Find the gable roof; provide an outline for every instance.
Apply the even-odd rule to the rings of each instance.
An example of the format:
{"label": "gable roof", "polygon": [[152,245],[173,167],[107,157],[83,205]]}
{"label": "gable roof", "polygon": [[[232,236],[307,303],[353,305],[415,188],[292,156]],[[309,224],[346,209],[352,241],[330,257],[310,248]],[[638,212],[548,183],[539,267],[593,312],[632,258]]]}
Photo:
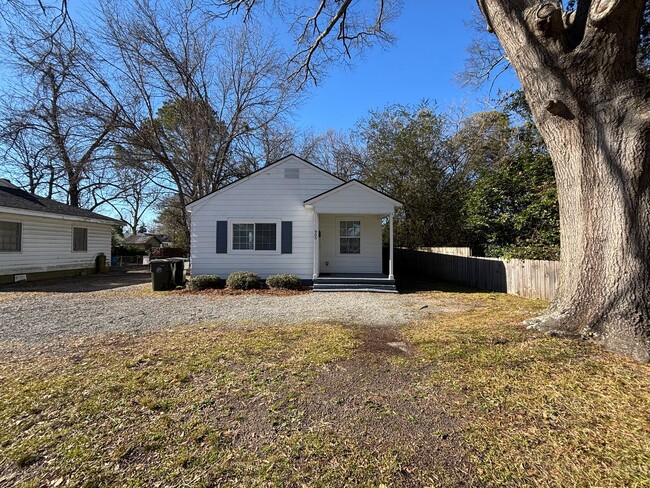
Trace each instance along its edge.
{"label": "gable roof", "polygon": [[377,196],[390,201],[394,206],[403,206],[402,202],[394,199],[386,194],[367,185],[356,179],[353,179],[329,190],[308,199],[303,202],[306,205],[310,205],[318,201],[325,199],[342,190],[351,186],[359,186],[364,189],[375,194]]}
{"label": "gable roof", "polygon": [[0,209],[3,207],[23,211],[27,213],[34,212],[60,215],[79,219],[80,220],[96,220],[115,225],[123,225],[121,221],[87,210],[78,208],[30,193],[15,186],[5,179],[0,179]]}
{"label": "gable roof", "polygon": [[159,237],[155,235],[141,234],[130,234],[125,236],[122,242],[123,244],[132,245],[145,245],[149,244],[151,240],[156,240],[160,245],[163,241]]}
{"label": "gable roof", "polygon": [[251,179],[264,171],[268,170],[273,166],[280,164],[291,158],[295,158],[299,162],[312,168],[317,170],[323,174],[339,182],[345,182],[342,179],[304,159],[292,153],[291,153],[253,172],[246,176],[224,186],[191,202],[187,206],[189,209],[199,202],[207,198],[212,197],[225,190],[231,188]]}

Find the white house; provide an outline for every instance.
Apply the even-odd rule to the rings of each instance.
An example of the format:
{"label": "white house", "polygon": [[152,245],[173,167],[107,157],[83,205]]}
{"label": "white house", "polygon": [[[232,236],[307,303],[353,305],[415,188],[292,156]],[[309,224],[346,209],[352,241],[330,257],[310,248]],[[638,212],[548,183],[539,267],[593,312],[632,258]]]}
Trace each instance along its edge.
{"label": "white house", "polygon": [[120,221],[86,210],[74,207],[29,193],[11,184],[8,180],[0,179],[0,283],[10,283],[16,281],[72,276],[97,271],[103,261],[110,264],[111,242],[111,226],[122,225]]}
{"label": "white house", "polygon": [[[253,271],[263,278],[280,273],[294,274],[306,281],[313,281],[315,290],[350,288],[365,289],[394,290],[392,248],[394,211],[401,203],[355,180],[346,182],[294,155],[290,155],[190,204],[191,220],[191,267],[193,275],[216,274],[224,277],[235,271]],[[389,272],[387,276],[382,274],[382,222],[385,218],[389,222],[390,244]]]}

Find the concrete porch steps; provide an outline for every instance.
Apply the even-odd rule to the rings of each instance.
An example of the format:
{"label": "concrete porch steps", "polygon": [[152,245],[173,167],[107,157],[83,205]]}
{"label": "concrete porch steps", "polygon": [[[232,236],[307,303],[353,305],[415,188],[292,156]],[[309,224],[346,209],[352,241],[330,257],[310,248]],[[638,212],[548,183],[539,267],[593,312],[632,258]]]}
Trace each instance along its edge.
{"label": "concrete porch steps", "polygon": [[332,275],[330,276],[322,276],[314,280],[313,287],[313,291],[318,292],[340,292],[345,291],[393,293],[397,293],[394,279],[390,279],[382,275]]}

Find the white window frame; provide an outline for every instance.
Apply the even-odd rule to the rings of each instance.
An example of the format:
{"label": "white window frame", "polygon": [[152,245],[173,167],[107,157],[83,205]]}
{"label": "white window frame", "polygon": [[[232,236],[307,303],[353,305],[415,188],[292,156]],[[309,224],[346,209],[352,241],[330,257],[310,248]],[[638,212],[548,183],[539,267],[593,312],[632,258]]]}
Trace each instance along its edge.
{"label": "white window frame", "polygon": [[[277,255],[281,254],[281,220],[267,219],[232,219],[228,221],[228,252],[234,254],[263,255]],[[274,250],[237,249],[233,249],[234,235],[234,224],[276,224],[276,249]],[[253,242],[255,242],[255,235],[253,238]]]}
{"label": "white window frame", "polygon": [[19,250],[0,250],[0,254],[8,254],[10,253],[15,254],[19,254],[23,252],[24,238],[24,223],[19,220],[8,219],[2,218],[0,221],[8,223],[19,224],[20,226],[20,237],[19,235],[20,243]]}
{"label": "white window frame", "polygon": [[[87,253],[89,252],[88,247],[89,249],[89,235],[90,237],[89,229],[88,227],[76,226],[72,226],[71,231],[71,249],[73,253]],[[75,229],[85,229],[86,231],[86,249],[84,250],[75,250],[74,246],[75,242]]]}
{"label": "white window frame", "polygon": [[[336,256],[343,257],[353,257],[363,256],[364,252],[364,218],[360,216],[340,216],[336,217],[335,238],[336,238],[335,243]],[[346,222],[348,221],[352,222],[359,221],[360,225],[360,251],[358,254],[346,253],[341,253],[341,248],[340,241],[341,237],[349,237],[347,236],[340,236],[340,222]]]}

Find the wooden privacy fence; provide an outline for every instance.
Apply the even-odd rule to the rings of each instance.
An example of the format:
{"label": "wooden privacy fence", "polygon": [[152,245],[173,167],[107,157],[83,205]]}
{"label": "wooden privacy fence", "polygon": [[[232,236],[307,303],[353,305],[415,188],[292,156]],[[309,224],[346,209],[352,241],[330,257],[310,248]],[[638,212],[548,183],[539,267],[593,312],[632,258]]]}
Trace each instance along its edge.
{"label": "wooden privacy fence", "polygon": [[559,261],[528,260],[514,259],[505,261],[501,259],[453,255],[419,250],[394,249],[395,262],[394,267],[396,277],[407,276],[435,279],[489,291],[504,292],[521,296],[549,300],[553,298],[559,279]]}
{"label": "wooden privacy fence", "polygon": [[437,253],[449,255],[466,256],[468,257],[472,255],[471,252],[471,248],[467,247],[421,247],[416,249],[418,250],[431,253]]}

